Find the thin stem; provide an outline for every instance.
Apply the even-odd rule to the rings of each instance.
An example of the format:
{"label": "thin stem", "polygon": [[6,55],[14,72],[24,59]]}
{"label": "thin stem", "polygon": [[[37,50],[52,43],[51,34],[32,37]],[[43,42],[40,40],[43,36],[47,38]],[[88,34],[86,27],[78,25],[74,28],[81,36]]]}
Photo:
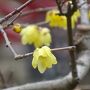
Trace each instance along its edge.
{"label": "thin stem", "polygon": [[42,21],[41,22],[33,23],[28,24],[27,22],[27,24],[21,23],[22,26],[25,27],[29,25],[38,25],[39,26],[44,25],[49,23],[50,22]]}
{"label": "thin stem", "polygon": [[50,22],[43,21],[42,22],[34,23],[37,25],[41,25],[48,24]]}
{"label": "thin stem", "polygon": [[4,27],[3,28],[5,29],[9,27],[11,25],[13,25],[14,21],[20,17],[22,13],[21,12],[17,14],[15,18]]}
{"label": "thin stem", "polygon": [[66,50],[70,50],[70,51],[75,49],[77,47],[73,46],[67,46],[69,47],[58,48],[50,49],[53,51],[57,51]]}
{"label": "thin stem", "polygon": [[[69,47],[57,48],[51,49],[52,52],[56,51],[69,50],[70,50],[70,51],[75,49],[77,47],[73,46],[69,46]],[[17,60],[27,57],[34,54],[32,53],[34,52],[32,52],[25,54],[16,56],[15,59]]]}
{"label": "thin stem", "polygon": [[1,24],[5,21],[12,17],[13,16],[18,13],[28,5],[32,0],[29,0],[22,5],[7,15],[0,20],[0,24]]}
{"label": "thin stem", "polygon": [[15,58],[17,55],[17,54],[13,48],[10,41],[9,41],[8,37],[6,33],[3,29],[1,25],[0,27],[0,31],[2,34],[5,40],[7,48],[8,47],[9,47]]}
{"label": "thin stem", "polygon": [[21,16],[25,16],[29,14],[39,12],[43,12],[54,9],[57,9],[57,6],[53,6],[55,7],[50,7],[42,8],[38,8],[30,10],[23,12]]}
{"label": "thin stem", "polygon": [[64,14],[62,12],[62,8],[61,1],[60,0],[56,0],[56,3],[60,11],[60,14]]}

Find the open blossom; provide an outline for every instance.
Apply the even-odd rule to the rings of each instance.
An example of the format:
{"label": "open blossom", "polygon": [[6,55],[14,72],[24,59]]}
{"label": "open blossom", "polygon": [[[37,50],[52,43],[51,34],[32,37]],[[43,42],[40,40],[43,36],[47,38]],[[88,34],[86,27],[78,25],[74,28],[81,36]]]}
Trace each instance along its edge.
{"label": "open blossom", "polygon": [[47,28],[43,28],[36,25],[30,25],[22,29],[20,34],[21,36],[21,40],[24,45],[29,44],[33,44],[36,48],[39,47],[44,46],[42,45],[50,46],[52,39],[51,41],[51,37],[50,30]]}
{"label": "open blossom", "polygon": [[55,56],[51,53],[51,49],[49,47],[45,46],[41,47],[43,48],[38,48],[34,51],[33,56],[32,65],[35,70],[37,67],[40,73],[44,73],[46,70],[47,69],[52,68],[53,63],[54,64],[57,64],[57,61]]}
{"label": "open blossom", "polygon": [[22,36],[22,40],[21,38],[23,44],[32,44],[36,42],[37,42],[38,38],[39,40],[39,35],[38,26],[34,25],[30,25],[22,29],[21,33],[19,34]]}
{"label": "open blossom", "polygon": [[[46,22],[49,22],[49,25],[52,27],[58,27],[62,28],[67,29],[67,21],[66,16],[61,16],[57,15],[59,12],[59,10],[55,9],[56,10],[51,10],[47,12],[46,17]],[[79,16],[80,18],[80,13],[78,9],[73,15],[71,19],[72,19],[72,28],[75,28],[75,25],[78,20]]]}

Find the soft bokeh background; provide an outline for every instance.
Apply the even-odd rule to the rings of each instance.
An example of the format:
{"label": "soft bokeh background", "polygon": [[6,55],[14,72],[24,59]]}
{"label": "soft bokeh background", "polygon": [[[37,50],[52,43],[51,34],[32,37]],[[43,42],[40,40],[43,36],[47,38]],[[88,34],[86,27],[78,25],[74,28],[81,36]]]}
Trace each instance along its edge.
{"label": "soft bokeh background", "polygon": [[[60,77],[64,77],[70,70],[69,63],[70,57],[68,51],[55,51],[54,54],[57,58],[58,62],[57,66],[56,64],[52,69],[47,70],[44,74],[40,74],[38,71],[33,69],[31,63],[32,60],[32,56],[22,59],[24,60],[15,61],[13,55],[8,48],[5,47],[5,43],[3,38],[1,34],[0,35],[0,73],[2,74],[0,78],[0,81],[2,81],[2,75],[4,78],[4,83],[0,82],[0,87],[3,87],[3,84],[7,87],[18,85],[19,85],[31,82],[43,81],[48,80],[55,79]],[[53,41],[50,47],[52,48],[59,47],[63,47],[68,45],[67,35],[67,31],[57,28],[52,28],[47,25],[49,24],[45,24],[41,26],[43,27],[47,26],[46,27],[50,28],[53,40]],[[21,53],[22,54],[28,52],[32,52],[34,49],[34,47],[25,45],[27,46],[22,45],[20,40],[20,36],[14,32],[13,32],[11,28],[8,28],[6,31],[11,42],[12,42],[12,46],[13,46],[17,53]],[[14,10],[14,8],[18,7],[26,1],[28,0],[0,0],[0,18],[1,18],[6,15],[13,10]],[[30,24],[40,22],[45,20],[45,13],[47,12],[39,12],[37,13],[33,13],[26,16],[24,16],[17,20],[16,22],[23,23],[28,23]],[[56,6],[55,0],[34,0],[31,4],[24,9],[23,12],[34,9],[41,7],[46,8],[44,7],[49,7]],[[84,84],[88,84],[89,81],[86,81],[89,79],[85,77]]]}

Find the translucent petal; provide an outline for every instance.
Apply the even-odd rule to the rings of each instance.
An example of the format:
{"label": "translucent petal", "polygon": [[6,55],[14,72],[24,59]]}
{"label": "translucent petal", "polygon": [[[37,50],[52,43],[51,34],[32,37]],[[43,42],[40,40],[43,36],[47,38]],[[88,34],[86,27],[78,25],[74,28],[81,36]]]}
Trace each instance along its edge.
{"label": "translucent petal", "polygon": [[52,68],[52,63],[50,58],[48,57],[46,60],[47,64],[46,62],[46,67],[48,68]]}
{"label": "translucent petal", "polygon": [[41,59],[38,63],[38,69],[40,73],[44,73],[46,69],[45,65],[43,64],[45,63],[42,63]]}
{"label": "translucent petal", "polygon": [[43,48],[43,46],[39,51],[39,56],[46,57],[47,57],[47,54]]}
{"label": "translucent petal", "polygon": [[42,47],[42,48],[47,56],[49,56],[51,53],[51,49],[49,47],[45,46]]}
{"label": "translucent petal", "polygon": [[53,64],[57,64],[57,62],[56,57],[52,54],[50,55],[51,63]]}
{"label": "translucent petal", "polygon": [[43,48],[46,53],[47,57],[46,58],[46,63],[47,61],[46,66],[49,68],[53,67],[52,66],[52,64],[57,64],[57,62],[56,58],[51,52],[50,48],[49,48],[46,46],[43,47]]}
{"label": "translucent petal", "polygon": [[32,65],[35,69],[37,67],[38,63],[39,54],[38,51],[39,49],[38,48],[34,51],[33,56]]}
{"label": "translucent petal", "polygon": [[52,64],[49,58],[50,57],[39,57],[39,59],[44,67],[48,68],[52,68]]}

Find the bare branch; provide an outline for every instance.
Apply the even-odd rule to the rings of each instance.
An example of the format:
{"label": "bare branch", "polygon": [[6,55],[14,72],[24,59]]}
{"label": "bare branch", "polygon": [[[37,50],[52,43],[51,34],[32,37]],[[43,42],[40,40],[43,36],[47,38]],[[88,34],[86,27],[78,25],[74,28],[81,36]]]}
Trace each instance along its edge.
{"label": "bare branch", "polygon": [[11,25],[13,25],[14,21],[20,17],[22,13],[23,12],[18,13],[14,19],[2,28],[5,29],[9,27]]}
{"label": "bare branch", "polygon": [[53,6],[55,7],[50,7],[42,8],[38,8],[31,10],[30,10],[23,12],[21,16],[25,16],[31,14],[32,13],[39,12],[43,12],[54,9],[57,9],[57,6]]}
{"label": "bare branch", "polygon": [[41,25],[48,24],[50,22],[43,21],[42,22],[34,23],[37,25]]}
{"label": "bare branch", "polygon": [[6,46],[10,48],[10,49],[16,58],[17,54],[11,45],[11,43],[8,38],[6,33],[3,29],[1,25],[0,27],[0,31],[2,34],[5,40],[6,44]]}
{"label": "bare branch", "polygon": [[13,16],[18,13],[28,5],[32,0],[28,0],[28,1],[13,11],[4,17],[0,20],[0,24],[1,24],[5,21],[12,17]]}
{"label": "bare branch", "polygon": [[[51,49],[53,52],[56,51],[69,50],[75,50],[75,46],[69,46],[69,47],[57,48]],[[31,53],[23,54],[24,55],[19,55],[15,57],[15,60],[17,60],[27,57],[34,54],[33,53],[32,51]]]}

